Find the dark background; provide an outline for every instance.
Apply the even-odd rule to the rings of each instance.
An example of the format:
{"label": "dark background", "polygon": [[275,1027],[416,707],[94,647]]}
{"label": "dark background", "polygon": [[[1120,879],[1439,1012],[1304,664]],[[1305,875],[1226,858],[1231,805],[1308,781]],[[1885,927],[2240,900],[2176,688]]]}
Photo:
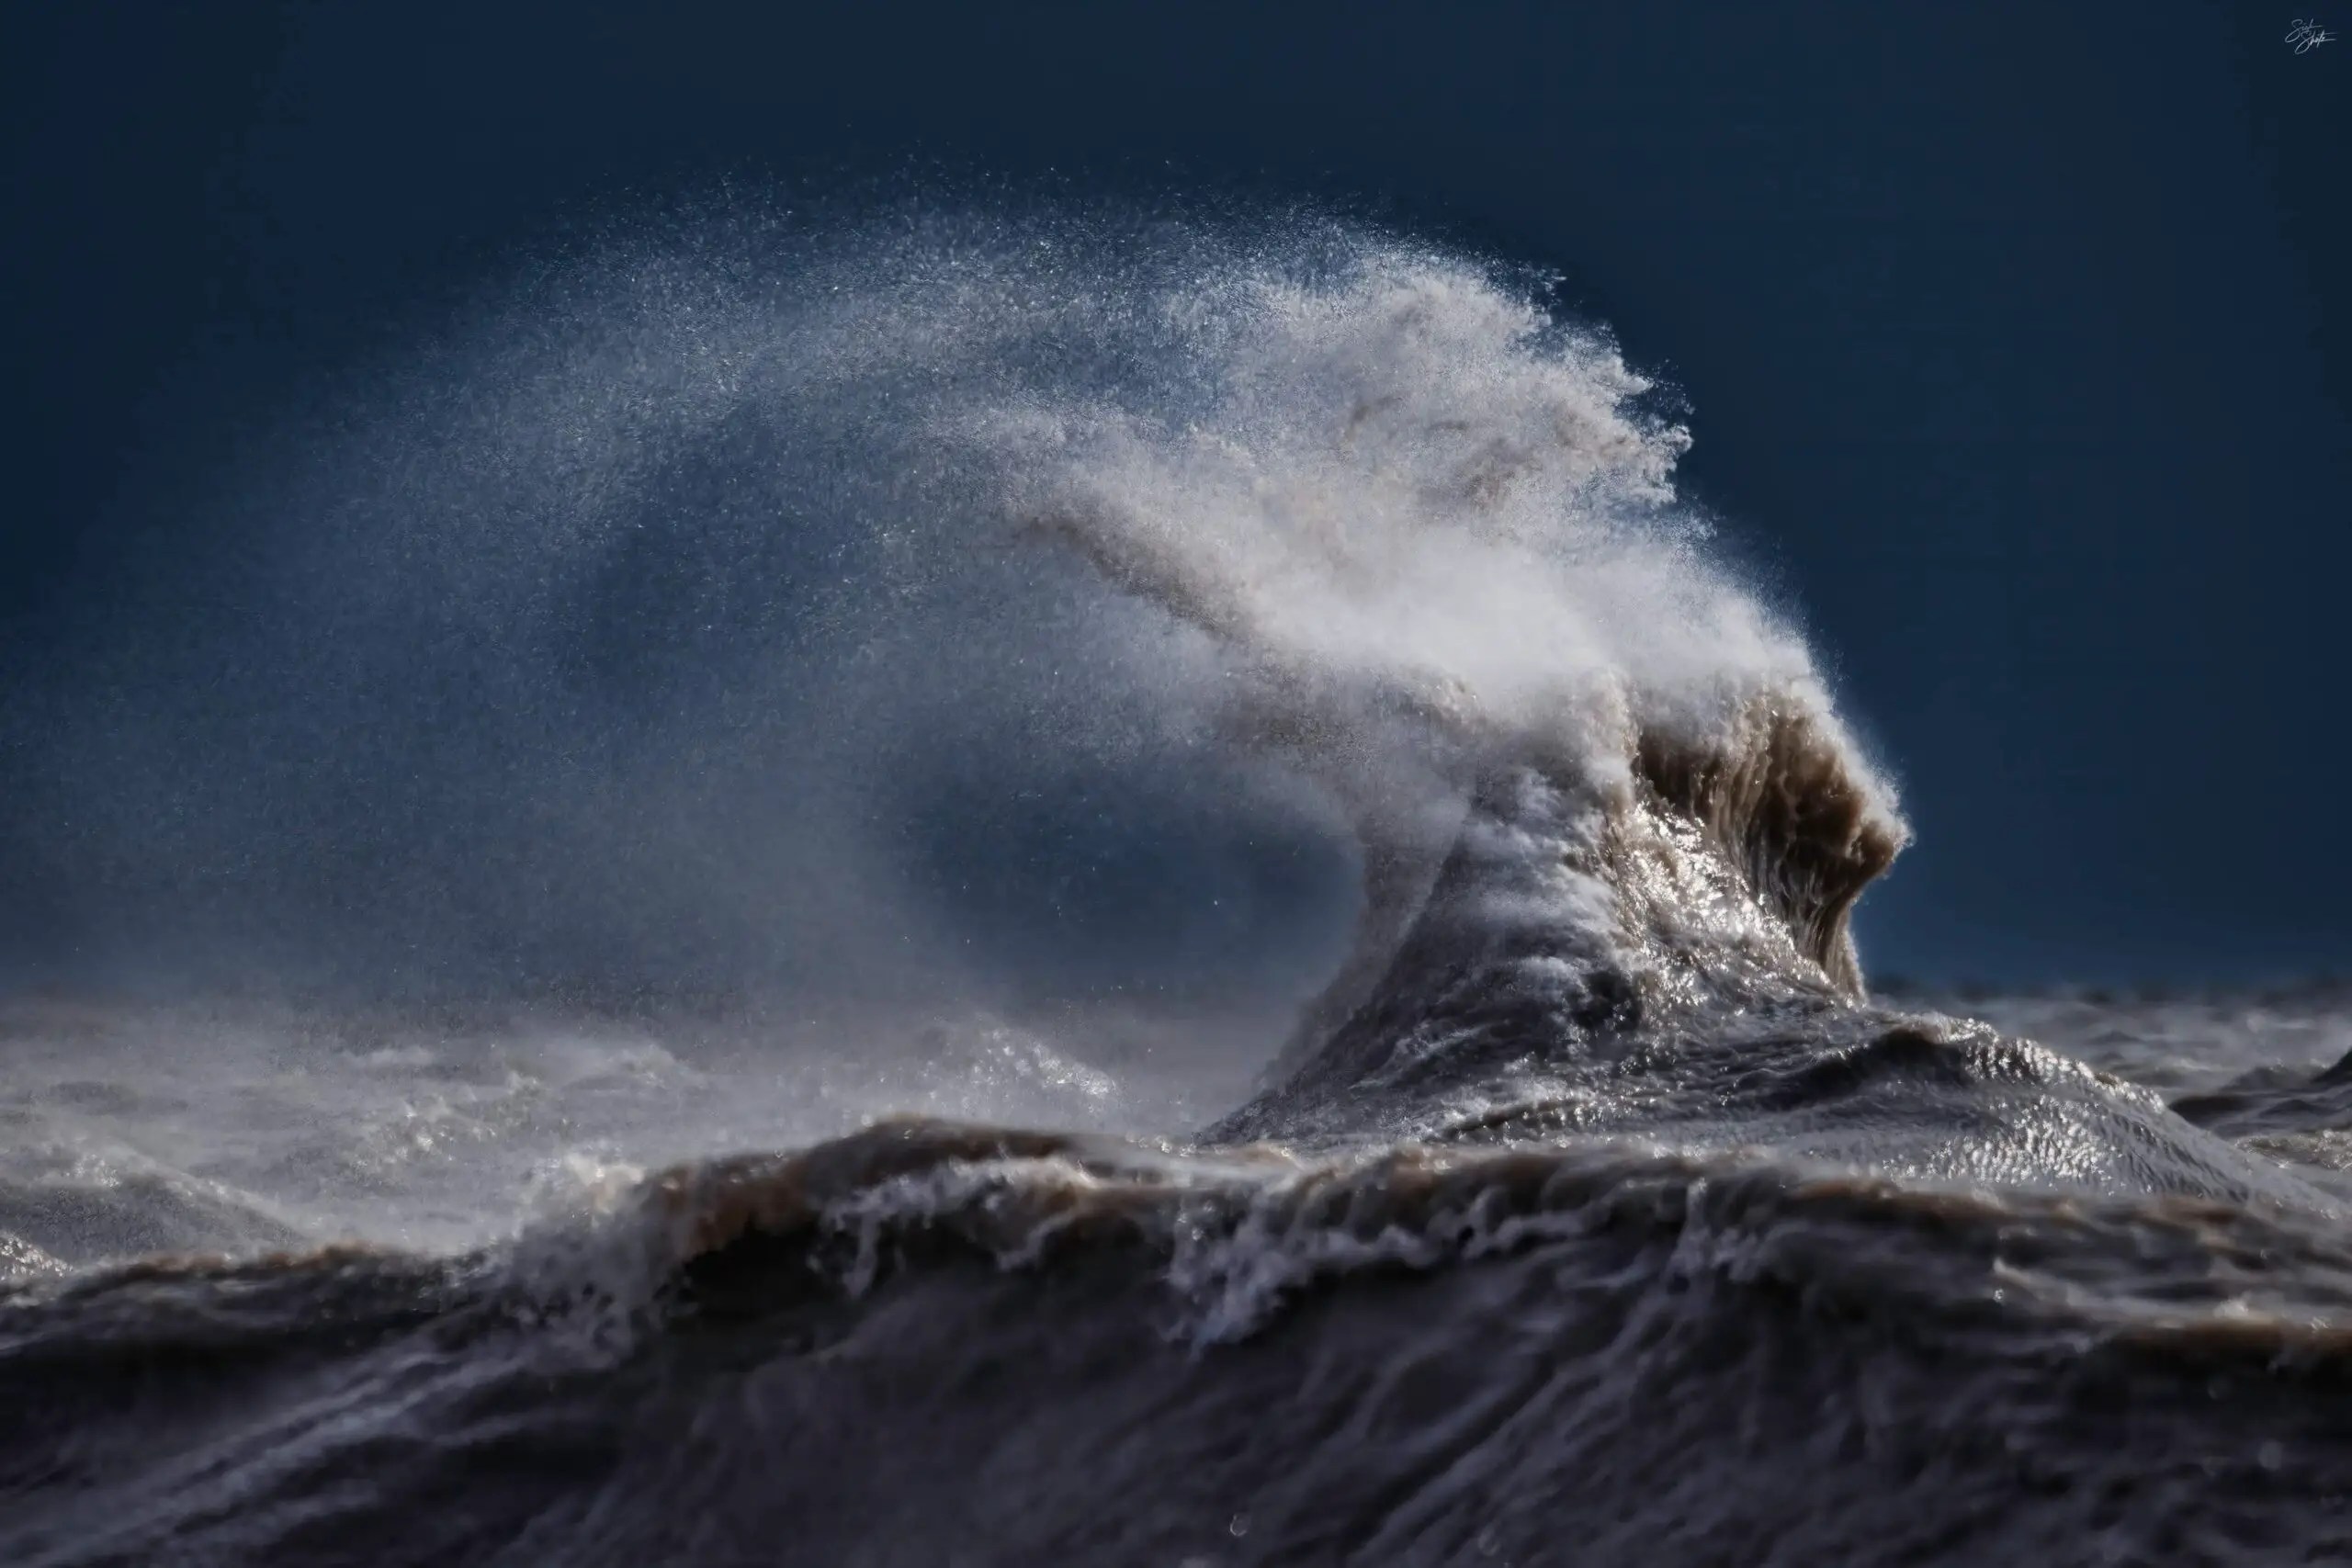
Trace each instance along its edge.
{"label": "dark background", "polygon": [[[1949,978],[2199,980],[2340,969],[2352,952],[2344,637],[2352,421],[2351,40],[2293,55],[2280,5],[872,6],[263,4],[11,6],[6,50],[7,479],[0,508],[0,674],[28,671],[122,607],[125,562],[211,547],[183,502],[319,378],[382,352],[566,224],[722,177],[830,188],[898,177],[1054,179],[1080,197],[1188,191],[1322,199],[1566,275],[1566,295],[1688,397],[1696,442],[1685,476],[1810,627],[1857,721],[1903,782],[1919,840],[1862,920],[1872,967]],[[21,880],[0,935],[30,952],[66,918]]]}

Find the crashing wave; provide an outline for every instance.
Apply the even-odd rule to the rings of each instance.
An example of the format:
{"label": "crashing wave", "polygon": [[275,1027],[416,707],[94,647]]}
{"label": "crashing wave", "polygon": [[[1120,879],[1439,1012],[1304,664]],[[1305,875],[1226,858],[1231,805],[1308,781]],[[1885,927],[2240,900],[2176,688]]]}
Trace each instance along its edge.
{"label": "crashing wave", "polygon": [[1373,1070],[1366,1054],[1442,1051],[1466,1035],[1566,1039],[1628,1008],[1702,996],[1719,1005],[1786,993],[1861,995],[1849,915],[1909,836],[1892,795],[1839,723],[1805,646],[1704,553],[1704,522],[1675,502],[1671,470],[1688,435],[1641,412],[1647,387],[1602,338],[1562,328],[1494,280],[1456,264],[1386,252],[1322,286],[1247,276],[1193,309],[1221,327],[1183,340],[1215,346],[1180,423],[1158,408],[1040,399],[960,425],[1004,463],[1007,503],[1025,532],[1069,550],[1106,581],[1211,639],[1227,659],[1223,735],[1303,771],[1343,804],[1362,847],[1366,900],[1351,957],[1306,1015],[1272,1074]]}
{"label": "crashing wave", "polygon": [[[1496,270],[1339,227],[1249,240],[1204,229],[1128,236],[976,221],[917,224],[760,268],[733,254],[627,254],[554,284],[435,369],[364,455],[382,491],[328,514],[305,578],[353,584],[372,627],[425,608],[435,637],[297,637],[279,667],[379,698],[464,686],[415,669],[434,650],[490,649],[512,712],[560,716],[560,746],[501,746],[536,834],[573,808],[598,897],[659,925],[740,897],[762,935],[804,930],[902,980],[940,945],[872,886],[854,831],[908,766],[971,761],[956,792],[1104,758],[1170,773],[1243,818],[1268,804],[1238,783],[1274,770],[1327,797],[1362,850],[1357,940],[1253,1100],[1192,1141],[897,1119],[796,1150],[639,1167],[582,1148],[552,1165],[567,1201],[517,1236],[448,1258],[352,1246],[252,1258],[115,1260],[131,1248],[291,1245],[225,1188],[99,1172],[0,1185],[0,1529],[9,1562],[1624,1562],[1743,1560],[1767,1540],[1788,1561],[2155,1561],[2344,1548],[2338,1393],[2352,1371],[2352,1270],[2336,1200],[2130,1084],[1990,1028],[1867,1003],[1849,916],[1908,831],[1798,635],[1718,560],[1672,481],[1687,440],[1611,346]],[[792,745],[749,741],[751,697],[626,733],[693,766],[646,795],[575,732],[598,595],[639,576],[673,479],[718,476],[729,516],[807,523],[822,590],[762,610],[796,639],[763,685]],[[899,1102],[996,1077],[994,1114],[1105,1114],[1120,1083],[1018,1030],[988,1028],[902,1062]],[[2190,1108],[2273,1138],[2342,1121],[2341,1072],[2311,1085],[2231,1084]],[[753,776],[755,812],[669,840],[727,765]],[[530,861],[497,864],[476,935],[532,913]],[[428,700],[413,732],[349,715],[411,779],[444,716]],[[295,745],[210,745],[237,764],[322,751],[294,700]],[[783,798],[803,844],[775,853],[741,831]],[[585,1045],[575,1078],[599,1098],[634,1080]]]}

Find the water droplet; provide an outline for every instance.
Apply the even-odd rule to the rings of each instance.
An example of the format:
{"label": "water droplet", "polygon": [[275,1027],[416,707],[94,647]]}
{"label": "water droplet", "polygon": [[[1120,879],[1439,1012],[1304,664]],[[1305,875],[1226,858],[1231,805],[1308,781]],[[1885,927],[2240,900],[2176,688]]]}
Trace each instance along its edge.
{"label": "water droplet", "polygon": [[1228,1529],[1230,1535],[1238,1539],[1247,1534],[1250,1525],[1250,1517],[1247,1511],[1236,1513],[1229,1522]]}

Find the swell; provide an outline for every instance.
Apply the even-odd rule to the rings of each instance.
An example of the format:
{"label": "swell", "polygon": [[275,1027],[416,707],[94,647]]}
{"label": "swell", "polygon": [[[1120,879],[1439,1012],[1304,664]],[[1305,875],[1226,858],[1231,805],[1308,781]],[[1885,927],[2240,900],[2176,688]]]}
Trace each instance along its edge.
{"label": "swell", "polygon": [[[858,1299],[900,1271],[968,1256],[1006,1273],[1048,1273],[1107,1253],[1140,1259],[1177,1312],[1161,1323],[1194,1345],[1240,1343],[1275,1323],[1302,1292],[1353,1274],[1428,1273],[1569,1239],[1634,1237],[1697,1267],[1782,1277],[1814,1290],[1939,1310],[1996,1306],[2013,1322],[2110,1329],[2148,1341],[2233,1338],[2352,1355],[2352,1255],[2328,1214],[2182,1195],[2097,1195],[1921,1185],[1732,1145],[1713,1151],[1607,1135],[1558,1143],[1396,1143],[1308,1154],[1270,1144],[1201,1149],[1092,1135],[899,1117],[802,1150],[693,1160],[652,1174],[576,1214],[549,1216],[510,1241],[446,1259],[349,1244],[233,1258],[188,1253],[0,1286],[9,1315],[0,1350],[17,1364],[37,1344],[103,1343],[113,1335],[51,1335],[62,1325],[108,1318],[131,1351],[138,1330],[276,1336],[331,1301],[343,1335],[379,1311],[399,1325],[492,1304],[510,1323],[554,1331],[582,1310],[638,1333],[667,1333],[708,1309],[730,1280],[743,1311],[808,1290]],[[1883,1072],[1930,1047],[1918,1036],[1893,1043],[1842,1076]],[[1851,1253],[1805,1239],[1840,1233],[1876,1240]],[[1776,1081],[1774,1100],[1831,1089]],[[1968,1287],[1998,1279],[2011,1289],[1987,1298]]]}
{"label": "swell", "polygon": [[2346,1543],[2336,1498],[2352,1449],[2341,1397],[2352,1382],[2352,1266],[2331,1226],[2210,1202],[1923,1191],[1876,1179],[1623,1145],[1474,1150],[1412,1148],[1318,1162],[1253,1149],[1212,1157],[1008,1129],[902,1122],[794,1155],[703,1163],[663,1173],[586,1230],[444,1263],[350,1250],[230,1266],[142,1267],[16,1292],[0,1319],[0,1391],[23,1416],[0,1446],[0,1547],[22,1562],[470,1562],[1085,1561],[1641,1562],[1752,1561],[1759,1540],[1789,1561],[2182,1559]]}

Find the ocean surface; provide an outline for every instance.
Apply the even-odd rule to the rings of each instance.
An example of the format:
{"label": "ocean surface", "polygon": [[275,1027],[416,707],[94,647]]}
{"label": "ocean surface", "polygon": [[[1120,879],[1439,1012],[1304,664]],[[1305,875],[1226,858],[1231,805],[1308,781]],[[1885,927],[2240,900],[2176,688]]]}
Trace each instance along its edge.
{"label": "ocean surface", "polygon": [[[1556,317],[1538,280],[1343,224],[1091,223],[964,216],[822,238],[675,225],[518,288],[339,417],[322,457],[268,491],[300,522],[209,644],[117,649],[104,704],[11,693],[6,737],[52,781],[59,857],[170,952],[169,977],[23,987],[0,1005],[0,1555],[9,1564],[2299,1563],[2352,1559],[2352,990],[1874,991],[1849,922],[1915,830],[1792,615],[1737,571],[1673,481],[1689,431],[1598,328]],[[1184,992],[1054,993],[1053,949],[978,940],[969,884],[1019,878],[1011,862],[882,852],[912,838],[985,847],[1077,800],[1152,800],[1197,843],[1318,842],[1345,873],[1332,944],[1198,946],[1145,875],[1124,883],[1144,942],[1191,953]],[[734,598],[779,531],[824,546],[777,614]],[[595,682],[650,641],[657,696],[615,716]],[[585,951],[610,987],[550,988],[548,968]]]}

